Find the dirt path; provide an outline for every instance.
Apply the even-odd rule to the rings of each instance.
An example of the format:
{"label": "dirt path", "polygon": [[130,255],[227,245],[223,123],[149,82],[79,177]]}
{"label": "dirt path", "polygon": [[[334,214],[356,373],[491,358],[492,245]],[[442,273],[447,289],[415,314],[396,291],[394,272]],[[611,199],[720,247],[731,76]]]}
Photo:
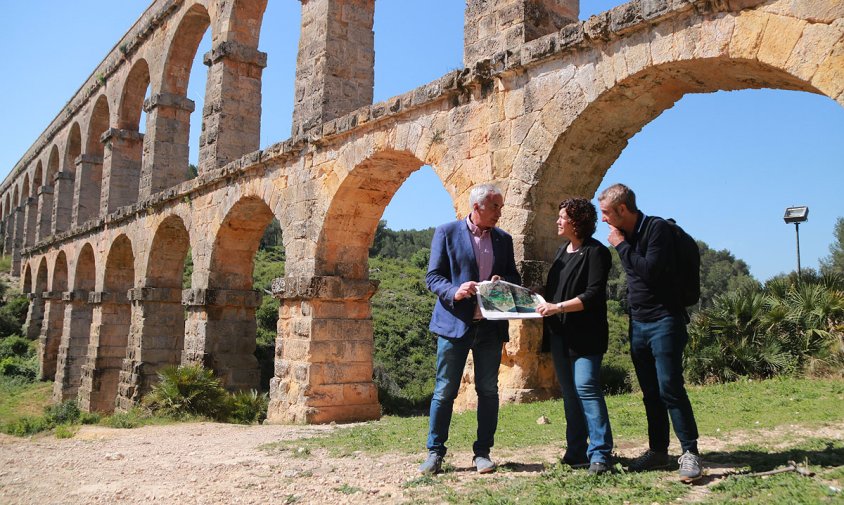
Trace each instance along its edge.
{"label": "dirt path", "polygon": [[[328,426],[245,426],[199,423],[121,430],[90,426],[83,427],[72,439],[57,439],[50,435],[25,440],[0,434],[0,504],[103,503],[174,503],[178,504],[255,503],[273,504],[296,503],[342,504],[351,503],[402,503],[419,499],[419,490],[404,485],[418,477],[415,470],[423,454],[356,455],[341,458],[331,457],[324,451],[298,456],[288,451],[262,451],[259,446],[274,442],[295,440],[343,428]],[[798,427],[784,427],[773,431],[736,434],[724,438],[700,440],[705,450],[716,450],[737,443],[792,439],[800,434],[841,439],[844,432],[844,422],[821,429],[802,430]],[[559,455],[558,448],[548,447],[519,452],[499,450],[495,455],[500,463],[510,462],[513,478],[541,473],[544,462],[554,461]],[[470,469],[471,454],[458,453],[447,459],[456,469],[443,476],[451,487],[460,487],[482,478]],[[621,446],[616,451],[624,456],[633,456],[643,449],[639,446]],[[710,478],[730,469],[709,469]]]}

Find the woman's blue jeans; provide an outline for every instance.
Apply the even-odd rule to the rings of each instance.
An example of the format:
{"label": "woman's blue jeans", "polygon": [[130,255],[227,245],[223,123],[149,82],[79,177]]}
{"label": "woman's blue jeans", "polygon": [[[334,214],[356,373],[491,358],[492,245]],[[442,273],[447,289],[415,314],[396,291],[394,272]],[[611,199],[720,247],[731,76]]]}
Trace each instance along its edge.
{"label": "woman's blue jeans", "polygon": [[682,356],[688,337],[685,321],[682,317],[669,316],[652,322],[630,321],[630,333],[631,355],[642,394],[648,423],[649,446],[652,451],[667,452],[670,440],[669,416],[682,450],[697,453],[698,430],[692,408],[684,386]]}
{"label": "woman's blue jeans", "polygon": [[561,336],[553,335],[551,339],[551,351],[558,380],[562,389],[566,422],[566,433],[567,447],[564,459],[571,462],[610,463],[613,446],[613,438],[606,404],[603,394],[600,378],[600,369],[603,355],[578,356],[574,357],[567,356]]}
{"label": "woman's blue jeans", "polygon": [[453,409],[453,404],[458,392],[469,351],[473,353],[475,388],[478,396],[477,419],[477,438],[473,445],[474,455],[488,457],[497,427],[499,403],[498,388],[498,372],[501,360],[502,344],[497,332],[487,326],[488,322],[482,321],[474,325],[464,337],[457,339],[438,336],[436,385],[430,408],[429,433],[427,444],[428,450],[444,456],[447,450],[445,444],[448,438]]}

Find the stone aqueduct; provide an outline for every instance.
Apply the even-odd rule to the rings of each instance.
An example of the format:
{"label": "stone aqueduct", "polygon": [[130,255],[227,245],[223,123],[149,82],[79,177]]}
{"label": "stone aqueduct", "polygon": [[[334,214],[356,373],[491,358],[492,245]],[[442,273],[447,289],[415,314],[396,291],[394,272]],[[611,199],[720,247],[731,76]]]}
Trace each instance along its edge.
{"label": "stone aqueduct", "polygon": [[[630,137],[686,93],[767,87],[820,93],[844,104],[844,0],[637,0],[578,23],[578,0],[468,0],[465,17],[464,68],[388,101],[373,104],[373,0],[303,0],[292,137],[259,151],[262,70],[267,56],[257,50],[266,0],[155,0],[30,148],[0,186],[3,250],[13,258],[12,271],[31,298],[27,335],[39,339],[41,378],[54,381],[54,400],[77,398],[84,410],[128,409],[148,390],[162,365],[204,362],[232,389],[257,387],[255,293],[252,288],[252,261],[264,229],[274,217],[280,221],[287,255],[286,276],[273,282],[273,293],[281,302],[269,417],[272,422],[328,422],[378,418],[380,410],[372,375],[372,325],[369,300],[378,285],[368,279],[367,251],[385,206],[411,172],[430,164],[451,196],[458,215],[465,215],[469,187],[482,181],[496,180],[507,193],[501,226],[513,233],[520,267],[527,281],[538,279],[554,248],[555,203],[564,195],[591,195]],[[501,374],[502,402],[548,396],[551,370],[538,352],[538,327],[528,323],[512,325]],[[208,70],[197,178],[187,176],[189,118],[195,104],[186,97],[187,80],[201,37],[210,28],[213,49],[203,57]],[[182,290],[183,263],[190,249],[194,265],[190,289]],[[138,133],[142,110],[147,112],[145,134]]]}

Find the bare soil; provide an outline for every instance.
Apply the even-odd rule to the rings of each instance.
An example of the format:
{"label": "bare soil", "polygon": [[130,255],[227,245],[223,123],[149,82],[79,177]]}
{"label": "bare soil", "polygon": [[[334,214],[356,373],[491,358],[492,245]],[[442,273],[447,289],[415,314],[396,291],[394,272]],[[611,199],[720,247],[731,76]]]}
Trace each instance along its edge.
{"label": "bare soil", "polygon": [[[326,451],[268,450],[260,446],[282,441],[291,442],[344,428],[340,426],[246,426],[206,423],[193,423],[122,430],[92,426],[83,426],[73,438],[59,439],[47,434],[28,439],[0,435],[0,504],[92,504],[137,503],[212,504],[258,503],[269,504],[300,503],[319,504],[376,503],[407,503],[432,500],[422,488],[407,485],[419,477],[416,470],[423,457],[422,450],[413,455],[392,453],[380,455],[357,453],[347,457],[333,457]],[[780,444],[792,445],[802,437],[822,437],[841,440],[844,433],[844,422],[820,428],[782,427],[774,430],[737,433],[722,437],[701,439],[701,447],[710,452],[743,443],[761,443],[773,448]],[[560,455],[559,446],[517,451],[496,450],[493,456],[508,468],[507,476],[513,478],[537,475],[543,471],[545,463],[555,462]],[[452,470],[435,478],[452,488],[459,489],[487,476],[476,475],[471,466],[471,453],[457,452],[446,459]],[[703,485],[694,493],[699,499],[706,495],[706,486],[734,469],[709,467]],[[621,456],[632,457],[644,449],[643,445],[627,444],[615,448]]]}

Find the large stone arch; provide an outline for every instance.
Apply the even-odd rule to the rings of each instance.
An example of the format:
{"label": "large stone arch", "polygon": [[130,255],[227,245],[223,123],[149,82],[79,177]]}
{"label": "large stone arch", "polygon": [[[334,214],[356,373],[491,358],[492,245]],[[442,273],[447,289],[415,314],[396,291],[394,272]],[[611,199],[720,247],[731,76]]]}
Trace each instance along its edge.
{"label": "large stone arch", "polygon": [[84,141],[84,151],[78,164],[75,176],[75,206],[73,210],[73,225],[77,226],[89,220],[97,218],[100,213],[102,190],[104,146],[102,139],[103,134],[108,130],[110,117],[108,99],[104,93],[97,98],[91,111]]}
{"label": "large stone arch", "polygon": [[[534,124],[522,145],[517,162],[529,176],[531,184],[518,205],[532,210],[524,238],[526,259],[549,258],[557,246],[554,233],[557,204],[561,197],[576,195],[592,196],[607,170],[618,157],[631,137],[687,93],[703,93],[725,90],[768,88],[803,91],[824,94],[844,105],[844,78],[831,79],[839,53],[844,51],[844,26],[822,22],[824,12],[814,14],[796,7],[805,19],[798,18],[779,1],[774,13],[757,10],[709,15],[690,13],[681,30],[676,30],[677,23],[651,25],[639,34],[578,55],[578,67],[574,72],[554,62],[536,71],[556,73],[558,86],[552,91],[535,89],[542,83],[539,78],[533,91],[551,96],[552,105],[543,109],[541,118]],[[549,118],[554,111],[565,111],[568,121]]]}
{"label": "large stone arch", "polygon": [[147,129],[144,139],[144,153],[141,177],[141,198],[145,198],[187,180],[188,174],[190,115],[196,105],[186,97],[192,64],[200,42],[211,23],[211,19],[205,7],[197,3],[186,9],[180,19],[176,20],[177,25],[172,37],[167,44],[165,60],[153,82],[160,83],[159,89],[154,90],[145,106],[148,112]]}
{"label": "large stone arch", "polygon": [[77,169],[77,163],[82,163],[82,142],[81,129],[78,122],[73,122],[69,129],[64,148],[60,172],[54,177],[54,204],[52,220],[52,234],[60,233],[70,229],[74,210],[74,200],[75,180]]}
{"label": "large stone arch", "polygon": [[53,226],[52,224],[54,212],[54,182],[60,168],[60,158],[58,146],[55,144],[51,147],[48,160],[46,177],[41,187],[38,191],[38,203],[37,234],[36,241],[42,240],[52,234]]}
{"label": "large stone arch", "polygon": [[56,376],[58,356],[64,322],[65,309],[64,294],[68,289],[68,265],[66,253],[62,250],[58,252],[53,263],[52,276],[50,282],[49,291],[45,294],[44,321],[39,338],[38,354],[39,376],[40,380],[54,380]]}
{"label": "large stone arch", "polygon": [[82,370],[87,358],[90,339],[93,308],[89,301],[89,295],[95,292],[96,280],[96,262],[94,249],[90,243],[84,242],[81,247],[72,265],[73,271],[71,282],[72,290],[63,294],[65,309],[62,334],[58,352],[57,367],[52,398],[55,403],[77,398],[82,380]]}
{"label": "large stone arch", "polygon": [[149,392],[161,368],[169,365],[176,366],[180,364],[184,347],[185,325],[185,313],[182,304],[182,282],[186,258],[190,247],[190,237],[180,216],[172,215],[165,218],[158,226],[150,244],[145,273],[140,287],[131,290],[129,297],[132,310],[127,353],[120,376],[117,405],[119,410],[125,410],[138,403],[145,393]]}
{"label": "large stone arch", "polygon": [[203,124],[199,144],[199,173],[216,169],[248,153],[256,151],[260,146],[260,138],[262,97],[261,80],[263,69],[266,65],[266,54],[258,51],[258,47],[263,17],[267,4],[267,0],[238,0],[231,2],[213,3],[211,7],[212,31],[212,50],[204,55],[203,61],[209,67],[207,77],[208,83],[217,83],[216,89],[208,85],[204,99]]}
{"label": "large stone arch", "polygon": [[[26,196],[24,214],[25,230],[23,244],[24,248],[34,245],[36,241],[37,229],[38,200],[37,195],[43,171],[42,165],[42,161],[38,159],[34,171],[31,186],[26,186],[24,192]],[[30,183],[27,179],[26,184]]]}
{"label": "large stone arch", "polygon": [[22,293],[27,294],[32,294],[34,289],[33,280],[32,269],[30,263],[28,262],[23,265],[23,274],[21,277],[22,281],[21,285],[21,289]]}
{"label": "large stone arch", "polygon": [[44,315],[44,301],[43,294],[47,291],[48,281],[48,266],[46,257],[42,256],[39,262],[36,258],[32,260],[38,264],[32,290],[29,294],[30,301],[27,314],[26,321],[24,325],[24,332],[26,337],[31,340],[37,340],[42,330],[42,326]]}
{"label": "large stone arch", "polygon": [[257,326],[254,313],[261,299],[261,294],[253,290],[253,276],[254,258],[265,230],[274,217],[272,210],[261,198],[254,196],[242,196],[229,209],[216,232],[208,265],[207,289],[192,290],[189,298],[188,319],[192,327],[188,329],[189,341],[186,346],[184,361],[201,362],[215,371],[229,390],[258,389],[260,378],[258,363],[255,357]]}
{"label": "large stone arch", "polygon": [[120,371],[127,354],[128,339],[131,319],[131,310],[127,294],[134,287],[135,279],[134,253],[131,241],[125,234],[120,234],[113,241],[106,257],[103,275],[103,291],[92,293],[89,297],[89,303],[93,305],[91,332],[86,363],[82,369],[82,381],[79,392],[80,408],[89,411],[112,412],[116,404]]}
{"label": "large stone arch", "polygon": [[103,138],[109,148],[105,152],[103,163],[103,199],[101,213],[108,214],[122,207],[136,203],[139,195],[143,150],[143,136],[139,127],[145,96],[150,84],[150,72],[146,59],[137,59],[123,82],[121,91],[118,98],[116,127],[108,129]]}
{"label": "large stone arch", "polygon": [[314,276],[308,279],[289,278],[275,293],[282,301],[276,354],[281,358],[271,385],[271,409],[273,419],[304,422],[347,421],[380,418],[377,389],[372,381],[373,334],[370,300],[378,285],[368,278],[368,254],[379,220],[392,197],[408,177],[424,163],[410,152],[384,148],[348,167],[339,162],[332,165],[336,187],[322,216],[315,219],[321,222],[315,248]]}

